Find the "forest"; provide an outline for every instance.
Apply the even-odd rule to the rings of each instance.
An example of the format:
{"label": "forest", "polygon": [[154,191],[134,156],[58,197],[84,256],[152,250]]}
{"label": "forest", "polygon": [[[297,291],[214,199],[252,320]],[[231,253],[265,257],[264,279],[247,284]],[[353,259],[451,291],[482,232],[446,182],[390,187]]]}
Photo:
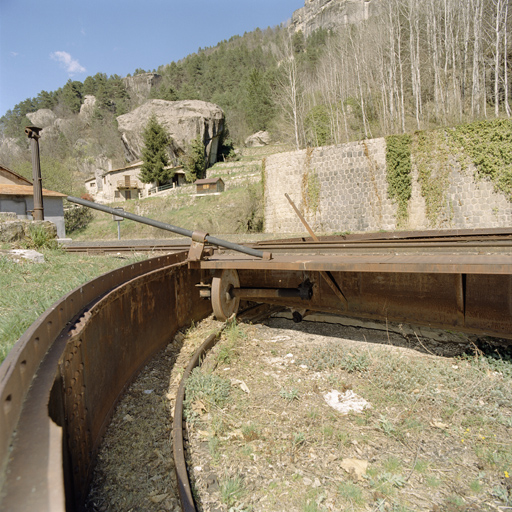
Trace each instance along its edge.
{"label": "forest", "polygon": [[[267,129],[276,141],[292,143],[297,149],[423,130],[511,116],[509,77],[511,66],[510,17],[508,0],[380,0],[378,14],[361,23],[342,26],[336,31],[318,30],[307,37],[284,26],[256,30],[199,50],[179,61],[161,65],[157,70],[135,69],[134,74],[152,71],[163,76],[160,87],[151,91],[150,97],[168,100],[198,99],[218,104],[225,112],[230,138],[239,146],[249,134]],[[42,159],[62,177],[76,169],[76,162],[101,155],[120,165],[124,164],[124,155],[116,125],[116,117],[137,107],[139,100],[130,96],[121,77],[98,74],[81,82],[69,80],[61,89],[52,92],[42,91],[37,97],[22,101],[0,119],[0,137],[15,139],[22,151],[3,155],[4,165],[23,170],[31,166],[23,129],[29,122],[25,114],[44,108],[53,110],[57,116],[66,120],[41,149]],[[86,95],[95,95],[97,100],[93,119],[84,126],[77,115]],[[55,179],[54,189],[71,192],[72,180]]]}

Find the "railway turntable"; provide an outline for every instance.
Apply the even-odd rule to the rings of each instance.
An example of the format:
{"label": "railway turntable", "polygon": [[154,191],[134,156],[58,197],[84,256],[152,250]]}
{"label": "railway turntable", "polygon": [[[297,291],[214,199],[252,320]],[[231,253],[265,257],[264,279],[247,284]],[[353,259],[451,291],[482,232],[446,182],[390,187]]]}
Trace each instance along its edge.
{"label": "railway turntable", "polygon": [[322,311],[363,318],[412,323],[485,335],[512,338],[511,292],[512,288],[512,254],[463,254],[459,253],[409,254],[404,253],[382,254],[315,254],[297,255],[277,254],[269,261],[229,255],[214,256],[200,262],[201,269],[214,272],[211,297],[213,310],[221,320],[236,312],[239,300],[249,300],[281,305],[298,310]]}
{"label": "railway turntable", "polygon": [[[267,304],[292,310],[296,322],[315,311],[354,317],[417,324],[499,338],[512,344],[512,229],[494,233],[420,234],[395,239],[381,235],[320,240],[307,239],[239,245],[220,240],[205,233],[178,230],[193,240],[188,250],[162,255],[113,271],[77,288],[55,303],[23,334],[0,368],[0,509],[13,511],[36,510],[41,511],[82,510],[99,444],[118,401],[145,363],[169,343],[177,331],[212,314],[223,320],[243,310],[248,304]],[[146,219],[124,212],[125,217],[148,223]],[[109,212],[107,207],[90,203],[94,208]]]}

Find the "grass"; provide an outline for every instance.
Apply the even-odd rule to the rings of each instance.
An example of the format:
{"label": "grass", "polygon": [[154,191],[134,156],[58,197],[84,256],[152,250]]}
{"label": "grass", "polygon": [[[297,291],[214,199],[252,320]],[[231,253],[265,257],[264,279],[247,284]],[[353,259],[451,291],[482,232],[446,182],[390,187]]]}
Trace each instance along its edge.
{"label": "grass", "polygon": [[208,373],[206,374],[202,372],[201,368],[195,368],[191,373],[186,384],[186,396],[184,402],[184,414],[188,421],[193,422],[199,417],[202,409],[208,411],[214,408],[222,408],[226,403],[230,395],[231,385],[229,381],[220,377]]}
{"label": "grass", "polygon": [[127,259],[109,256],[90,256],[78,254],[67,254],[61,250],[39,249],[45,257],[45,263],[34,263],[22,259],[17,263],[6,256],[0,256],[0,362],[3,361],[14,344],[25,331],[47,308],[64,295],[78,286],[104,273],[141,259],[135,256]]}
{"label": "grass", "polygon": [[220,489],[222,500],[228,507],[234,506],[243,496],[245,492],[242,477],[236,476],[231,478],[227,478],[220,482]]}
{"label": "grass", "polygon": [[[206,231],[211,234],[236,233],[247,233],[247,225],[250,220],[263,219],[263,203],[261,182],[227,190],[218,196],[195,197],[191,195],[181,193],[162,197],[153,197],[137,200],[130,200],[110,206],[121,206],[128,212],[193,231],[198,230]],[[113,222],[111,215],[94,210],[92,222],[84,229],[72,234],[74,240],[90,240],[117,239],[117,222]],[[121,222],[121,239],[134,239],[177,238],[181,236],[167,231],[126,219]]]}
{"label": "grass", "polygon": [[370,360],[367,354],[362,352],[354,353],[347,351],[335,344],[333,344],[319,350],[314,350],[307,353],[306,357],[301,358],[298,364],[305,365],[314,370],[318,371],[330,368],[341,368],[350,373],[355,372],[363,372],[368,368]]}
{"label": "grass", "polygon": [[[226,420],[222,434],[216,435],[215,450],[210,455],[214,471],[224,470],[226,480],[245,474],[265,476],[245,481],[244,507],[260,507],[264,504],[266,510],[368,510],[385,511],[442,510],[460,512],[473,503],[479,510],[486,511],[509,505],[512,468],[512,365],[507,352],[476,353],[454,357],[437,357],[412,351],[402,352],[397,348],[323,337],[322,343],[315,342],[308,331],[301,336],[298,326],[288,342],[270,343],[272,335],[240,323],[235,343],[226,335],[202,363],[215,375],[245,382],[251,393],[242,393],[236,385],[221,411]],[[350,389],[371,403],[371,407],[358,414],[340,415],[323,403],[323,395],[333,389]],[[367,467],[362,477],[340,468],[341,460],[366,461]],[[201,419],[201,430],[211,435],[215,431],[214,416],[205,412]],[[228,362],[218,354],[230,354]],[[365,339],[373,335],[366,331]]]}
{"label": "grass", "polygon": [[294,401],[299,399],[299,392],[296,388],[286,389],[284,388],[280,390],[280,397],[290,402]]}
{"label": "grass", "polygon": [[250,423],[248,424],[243,426],[241,431],[243,436],[246,441],[252,441],[260,438],[261,436],[261,429],[258,424]]}
{"label": "grass", "polygon": [[215,358],[218,364],[229,364],[238,356],[237,351],[237,346],[241,339],[245,338],[246,334],[237,323],[234,319],[223,332],[224,343],[219,344],[219,348],[215,353]]}

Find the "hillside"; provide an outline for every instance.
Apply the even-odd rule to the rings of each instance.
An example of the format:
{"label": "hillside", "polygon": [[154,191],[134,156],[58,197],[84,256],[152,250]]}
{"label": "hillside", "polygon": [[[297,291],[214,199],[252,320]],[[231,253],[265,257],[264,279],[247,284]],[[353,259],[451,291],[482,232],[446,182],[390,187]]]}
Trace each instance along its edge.
{"label": "hillside", "polygon": [[[456,125],[476,120],[510,116],[511,14],[504,3],[487,0],[456,1],[412,0],[358,2],[347,0],[314,0],[293,15],[291,29],[283,26],[254,31],[200,50],[177,62],[166,63],[149,73],[142,69],[136,69],[132,78],[99,73],[80,82],[70,80],[59,90],[40,94],[19,104],[0,119],[0,150],[3,164],[27,176],[30,172],[30,155],[23,127],[31,122],[26,116],[43,109],[59,119],[58,129],[41,140],[43,179],[55,190],[77,194],[84,180],[97,170],[124,166],[125,157],[115,119],[151,98],[168,100],[197,99],[218,104],[225,113],[231,141],[240,146],[248,135],[259,130],[269,130],[274,140],[292,144],[298,149]],[[96,98],[91,119],[85,123],[78,115],[92,95]],[[339,26],[332,25],[335,18],[343,22]]]}
{"label": "hillside", "polygon": [[[226,191],[217,196],[201,197],[195,196],[195,186],[189,185],[173,190],[167,196],[125,201],[122,205],[125,211],[191,230],[202,230],[217,235],[238,235],[243,240],[247,239],[247,234],[251,234],[251,239],[263,230],[263,206],[262,165],[263,159],[269,155],[289,150],[289,146],[280,145],[254,148],[245,148],[239,160],[234,162],[218,162],[208,170],[208,177],[221,177],[226,184]],[[117,223],[112,221],[111,216],[94,210],[92,222],[84,229],[68,233],[74,241],[91,240],[117,240]],[[128,220],[124,220],[121,225],[121,239],[155,239],[180,237],[172,233]]]}

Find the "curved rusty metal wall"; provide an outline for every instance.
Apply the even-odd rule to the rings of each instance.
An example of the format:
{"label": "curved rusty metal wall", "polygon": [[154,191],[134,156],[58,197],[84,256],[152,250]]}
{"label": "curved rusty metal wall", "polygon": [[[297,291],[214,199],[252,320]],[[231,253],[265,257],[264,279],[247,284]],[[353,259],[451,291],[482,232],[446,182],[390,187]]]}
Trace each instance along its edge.
{"label": "curved rusty metal wall", "polygon": [[20,339],[0,368],[0,442],[1,480],[0,509],[12,511],[36,510],[41,511],[80,510],[90,481],[92,465],[99,443],[119,397],[148,359],[167,344],[178,329],[209,314],[211,310],[210,302],[201,300],[195,284],[201,280],[201,271],[188,269],[185,252],[156,258],[125,267],[104,275],[71,292],[45,312]]}

